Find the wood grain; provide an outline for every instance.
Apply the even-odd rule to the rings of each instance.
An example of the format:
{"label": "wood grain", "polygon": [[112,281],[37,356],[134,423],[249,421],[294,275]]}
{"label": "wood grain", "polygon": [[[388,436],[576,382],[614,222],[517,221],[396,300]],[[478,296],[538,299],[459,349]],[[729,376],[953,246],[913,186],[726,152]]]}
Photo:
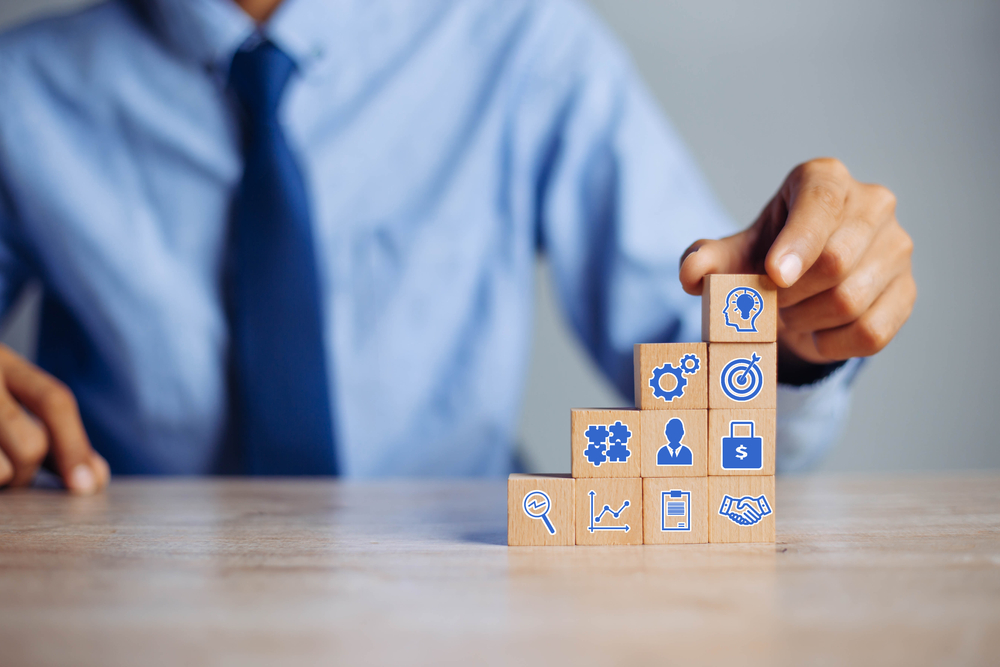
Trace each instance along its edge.
{"label": "wood grain", "polygon": [[[709,369],[708,392],[710,409],[775,409],[777,393],[777,345],[772,343],[735,344],[724,343],[712,343],[709,347]],[[724,393],[721,382],[723,372],[727,364],[735,359],[751,360],[754,353],[761,359],[758,363],[762,377],[762,385],[758,393],[751,400],[737,401],[730,398]]]}
{"label": "wood grain", "polygon": [[[705,476],[707,472],[708,450],[708,410],[647,410],[641,412],[641,433],[640,456],[642,477],[688,477]],[[661,448],[668,444],[665,434],[665,425],[673,419],[680,419],[683,425],[684,434],[680,442],[691,450],[691,466],[658,465],[658,454]]]}
{"label": "wood grain", "polygon": [[[709,531],[709,541],[713,543],[773,543],[776,539],[775,521],[779,511],[775,496],[775,476],[736,476],[722,477],[708,477],[709,500],[708,509]],[[736,498],[747,496],[755,498],[763,496],[770,508],[771,512],[754,525],[739,525],[728,517],[719,513],[723,500],[726,495]]]}
{"label": "wood grain", "polygon": [[[718,274],[706,276],[703,281],[702,306],[702,340],[708,342],[775,342],[777,338],[777,286],[768,276],[751,274]],[[733,289],[739,287],[748,287],[758,292],[761,298],[761,308],[752,322],[739,319],[734,320],[744,329],[755,328],[757,331],[741,331],[739,327],[726,325],[725,312],[728,308],[730,313],[738,317],[742,313],[734,311],[733,305],[726,302],[727,297]]]}
{"label": "wood grain", "polygon": [[[639,477],[629,478],[576,479],[576,545],[641,545],[643,541],[642,498],[642,481]],[[595,494],[593,499],[594,523],[591,531],[591,493]],[[621,512],[617,518],[607,511]],[[627,530],[617,529],[627,526]]]}
{"label": "wood grain", "polygon": [[[640,411],[628,409],[571,410],[571,467],[573,477],[581,478],[640,477],[640,453],[641,431]],[[591,425],[609,429],[614,424],[619,421],[628,428],[630,435],[626,446],[629,453],[625,461],[606,459],[595,465],[584,454],[590,443],[586,433]]]}
{"label": "wood grain", "polygon": [[[709,535],[708,520],[708,477],[678,477],[676,478],[643,478],[643,536],[644,544],[690,544],[707,543]],[[690,494],[687,499],[690,505],[688,525],[690,529],[683,531],[663,531],[664,493],[678,491]]]}
{"label": "wood grain", "polygon": [[[727,409],[727,410],[708,410],[708,475],[775,475],[775,465],[776,410],[759,410]],[[731,425],[732,421],[753,422],[754,436],[761,438],[761,468],[757,470],[723,469],[722,464],[722,439],[731,435],[732,430]]]}
{"label": "wood grain", "polygon": [[83,499],[38,489],[0,492],[0,665],[223,665],[408,664],[544,665],[665,664],[801,665],[806,664],[982,665],[1000,663],[1000,474],[778,478],[777,545],[716,544],[622,547],[506,547],[506,481],[426,481],[348,482],[223,479],[189,480],[115,479],[106,495]]}
{"label": "wood grain", "polygon": [[[575,544],[575,533],[574,510],[575,505],[574,480],[568,475],[539,475],[511,474],[508,479],[507,533],[509,546],[571,546]],[[539,491],[547,497],[548,511],[544,511],[540,506],[534,513],[535,517],[529,516],[525,510],[525,498]],[[551,533],[543,517],[547,517],[555,534]]]}
{"label": "wood grain", "polygon": [[[634,392],[636,408],[643,410],[674,410],[707,409],[708,405],[708,346],[704,343],[672,343],[668,344],[636,344],[633,351],[634,373]],[[678,368],[681,358],[687,354],[695,354],[699,360],[698,371],[683,375],[686,382],[682,395],[668,400],[655,396],[650,382],[653,377],[653,369],[668,363]],[[676,386],[676,381],[672,375],[667,374],[660,377],[660,387],[666,392],[672,391]]]}

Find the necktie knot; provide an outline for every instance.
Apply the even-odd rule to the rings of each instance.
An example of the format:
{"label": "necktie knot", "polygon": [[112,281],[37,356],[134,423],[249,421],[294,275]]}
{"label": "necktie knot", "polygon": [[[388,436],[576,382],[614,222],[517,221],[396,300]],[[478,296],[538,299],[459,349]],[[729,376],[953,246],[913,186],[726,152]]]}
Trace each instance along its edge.
{"label": "necktie knot", "polygon": [[251,48],[242,48],[234,55],[230,71],[229,82],[245,113],[252,124],[268,123],[276,119],[277,109],[286,86],[295,67],[294,61],[273,43],[266,41],[261,41]]}

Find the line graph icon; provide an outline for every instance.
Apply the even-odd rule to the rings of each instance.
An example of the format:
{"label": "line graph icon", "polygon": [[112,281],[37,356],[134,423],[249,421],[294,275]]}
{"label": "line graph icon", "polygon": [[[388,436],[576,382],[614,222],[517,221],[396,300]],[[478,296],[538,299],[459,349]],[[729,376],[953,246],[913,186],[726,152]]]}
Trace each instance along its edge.
{"label": "line graph icon", "polygon": [[595,515],[595,500],[596,492],[590,489],[589,494],[590,500],[590,523],[588,529],[592,534],[596,531],[620,531],[627,532],[631,529],[628,524],[613,526],[606,525],[602,526],[594,525],[600,523],[609,513],[614,519],[618,519],[622,513],[630,504],[630,500],[624,500],[618,510],[613,510],[609,505],[605,504],[599,514]]}

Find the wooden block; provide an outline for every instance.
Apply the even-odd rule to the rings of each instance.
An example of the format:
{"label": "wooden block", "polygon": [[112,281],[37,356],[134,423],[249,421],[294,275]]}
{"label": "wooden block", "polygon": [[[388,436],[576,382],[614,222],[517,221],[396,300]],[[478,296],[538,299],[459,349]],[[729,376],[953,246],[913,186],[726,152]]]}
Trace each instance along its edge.
{"label": "wooden block", "polygon": [[775,475],[776,410],[738,410],[710,410],[708,414],[708,475]]}
{"label": "wooden block", "polygon": [[704,477],[707,473],[708,449],[708,410],[648,410],[641,412],[640,449],[641,477]]}
{"label": "wooden block", "polygon": [[776,396],[777,380],[776,376],[777,348],[776,343],[735,344],[727,343],[712,343],[709,347],[709,409],[776,409]]}
{"label": "wooden block", "polygon": [[708,347],[703,343],[673,343],[669,344],[635,344],[634,352],[635,405],[642,410],[667,409],[677,410],[704,409],[708,407],[707,384],[707,374]]}
{"label": "wooden block", "polygon": [[643,532],[644,544],[678,544],[707,543],[709,534],[708,525],[708,477],[678,477],[674,478],[643,478]]}
{"label": "wooden block", "polygon": [[642,479],[636,477],[632,478],[597,479],[575,479],[576,509],[576,545],[637,545],[643,542],[642,507]]}
{"label": "wooden block", "polygon": [[709,494],[708,516],[709,530],[709,543],[741,543],[748,542],[775,543],[775,476],[749,476],[727,477],[716,476],[708,478]]}
{"label": "wooden block", "polygon": [[615,477],[640,477],[640,411],[627,409],[609,410],[572,410],[571,415],[571,453],[572,473],[575,478]]}
{"label": "wooden block", "polygon": [[734,275],[709,275],[704,278],[702,300],[702,339],[707,342],[777,342],[777,285],[766,275]]}
{"label": "wooden block", "polygon": [[508,546],[571,546],[575,544],[574,495],[575,480],[568,475],[535,475],[511,474],[508,479]]}

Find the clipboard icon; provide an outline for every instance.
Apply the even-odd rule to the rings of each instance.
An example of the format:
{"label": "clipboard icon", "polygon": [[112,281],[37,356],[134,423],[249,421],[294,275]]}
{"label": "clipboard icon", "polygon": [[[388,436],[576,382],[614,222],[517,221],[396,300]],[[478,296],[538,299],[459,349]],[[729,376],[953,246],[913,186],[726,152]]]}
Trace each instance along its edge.
{"label": "clipboard icon", "polygon": [[691,510],[691,495],[690,491],[677,490],[661,491],[661,532],[689,532],[691,528],[690,514]]}

